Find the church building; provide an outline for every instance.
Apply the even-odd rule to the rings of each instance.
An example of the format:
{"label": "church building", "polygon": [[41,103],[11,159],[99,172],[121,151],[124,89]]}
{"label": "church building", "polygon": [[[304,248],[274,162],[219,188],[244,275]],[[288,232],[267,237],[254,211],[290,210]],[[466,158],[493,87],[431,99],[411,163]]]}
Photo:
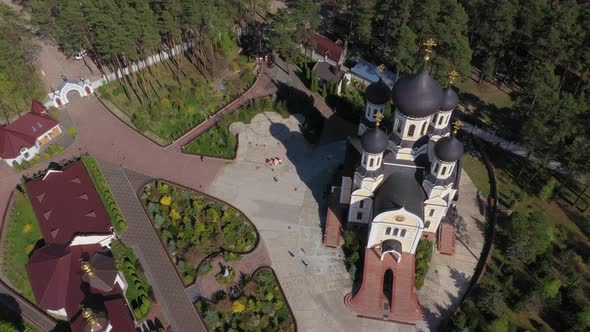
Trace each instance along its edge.
{"label": "church building", "polygon": [[[463,151],[463,145],[455,136],[459,123],[452,132],[450,128],[451,116],[458,103],[458,97],[451,87],[452,81],[457,77],[455,72],[451,73],[448,87],[444,88],[430,76],[426,65],[415,74],[399,79],[391,89],[381,80],[369,85],[366,90],[366,109],[358,128],[358,136],[349,138],[344,173],[340,190],[340,204],[347,212],[348,225],[357,228],[366,227],[368,236],[364,250],[364,266],[361,287],[345,297],[345,304],[360,316],[413,324],[424,318],[414,290],[415,252],[419,241],[424,238],[435,239],[442,220],[456,203]],[[384,119],[385,106],[391,99],[393,114],[389,119]]]}

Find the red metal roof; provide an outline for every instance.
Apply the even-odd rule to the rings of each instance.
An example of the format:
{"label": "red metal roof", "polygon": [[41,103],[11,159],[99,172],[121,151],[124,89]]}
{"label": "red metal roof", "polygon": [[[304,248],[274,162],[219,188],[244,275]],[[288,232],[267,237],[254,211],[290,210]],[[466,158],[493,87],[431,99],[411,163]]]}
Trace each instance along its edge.
{"label": "red metal roof", "polygon": [[45,113],[32,112],[27,113],[13,122],[5,126],[0,127],[0,157],[6,159],[12,159],[20,155],[20,151],[22,147],[31,148],[35,143],[37,138],[56,126],[60,123],[47,114]]}
{"label": "red metal roof", "polygon": [[45,112],[46,110],[45,106],[42,103],[38,101],[33,99],[32,101],[31,110],[32,113],[36,113],[39,114]]}
{"label": "red metal roof", "polygon": [[84,321],[79,313],[82,307],[88,306],[95,310],[102,310],[106,312],[114,332],[130,332],[135,331],[133,319],[125,301],[122,296],[122,291],[116,283],[112,290],[105,292],[93,288],[82,280],[81,260],[86,259],[95,253],[103,250],[99,244],[65,247],[61,245],[50,244],[34,252],[27,265],[27,270],[29,277],[38,306],[44,309],[58,310],[65,308],[67,317],[71,322],[71,328],[73,332],[84,331]]}
{"label": "red metal roof", "polygon": [[45,177],[26,183],[26,189],[46,243],[68,244],[77,235],[84,235],[111,234],[112,224],[96,190],[82,162],[78,161],[66,167],[61,171],[50,171]]}
{"label": "red metal roof", "polygon": [[326,56],[337,63],[339,62],[345,49],[340,45],[339,45],[327,38],[323,36],[315,33],[312,39],[316,44],[315,48],[315,52],[322,55]]}
{"label": "red metal roof", "polygon": [[71,252],[62,245],[50,244],[35,251],[28,262],[26,268],[36,301],[38,306],[44,309],[57,310],[65,308],[68,295],[68,286],[70,274],[71,258]]}

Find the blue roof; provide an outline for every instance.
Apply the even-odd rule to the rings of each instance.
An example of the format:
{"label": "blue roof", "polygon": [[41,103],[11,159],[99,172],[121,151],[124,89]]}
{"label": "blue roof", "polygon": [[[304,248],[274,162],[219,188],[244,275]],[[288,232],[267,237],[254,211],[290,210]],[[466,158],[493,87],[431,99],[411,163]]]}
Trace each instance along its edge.
{"label": "blue roof", "polygon": [[[370,63],[365,60],[360,60],[351,70],[352,73],[358,76],[363,78],[367,81],[371,83],[375,82],[379,80],[379,69],[377,65]],[[396,80],[395,78],[396,76],[395,74],[387,70],[385,70],[383,74],[383,80],[391,89]]]}

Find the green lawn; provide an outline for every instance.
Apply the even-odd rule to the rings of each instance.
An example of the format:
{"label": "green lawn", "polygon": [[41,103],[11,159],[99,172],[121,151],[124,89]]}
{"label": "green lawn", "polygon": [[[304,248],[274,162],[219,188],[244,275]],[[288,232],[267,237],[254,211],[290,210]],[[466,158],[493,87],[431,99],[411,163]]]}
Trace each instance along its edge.
{"label": "green lawn", "polygon": [[504,86],[500,89],[496,86],[486,81],[479,84],[472,79],[468,79],[463,82],[458,82],[454,85],[462,92],[469,93],[474,95],[484,102],[490,104],[494,105],[498,108],[511,107],[515,104],[511,96],[506,92],[509,88]]}
{"label": "green lawn", "polygon": [[40,240],[42,241],[42,235],[32,207],[27,195],[16,191],[15,194],[15,202],[7,219],[7,223],[4,229],[4,240],[2,244],[2,268],[5,276],[12,286],[31,302],[35,303],[33,293],[25,267],[29,259],[29,254]]}
{"label": "green lawn", "polygon": [[172,141],[216,111],[224,105],[241,94],[254,82],[255,77],[252,73],[252,64],[244,57],[237,57],[233,60],[227,60],[228,64],[224,69],[230,68],[230,74],[223,80],[207,81],[195,67],[186,60],[181,61],[180,67],[182,74],[176,74],[177,70],[173,70],[165,65],[156,66],[144,74],[146,79],[141,81],[146,87],[147,92],[127,90],[120,80],[101,86],[98,90],[101,96],[115,105],[130,118],[131,123],[141,132],[151,132],[166,142]]}
{"label": "green lawn", "polygon": [[243,292],[241,296],[233,300],[228,293],[217,294],[212,303],[204,301],[198,301],[195,305],[201,315],[209,330],[216,332],[235,331],[295,331],[294,318],[280,289],[278,281],[269,269],[258,271],[252,280],[249,276],[242,279],[241,286]]}
{"label": "green lawn", "polygon": [[252,104],[245,106],[227,115],[212,128],[198,137],[184,148],[184,152],[201,155],[220,157],[233,159],[236,155],[237,137],[229,132],[229,126],[235,122],[241,122],[248,124],[255,115],[264,112],[275,112],[285,117],[289,116],[285,103],[278,102],[274,102],[270,99],[260,99],[254,101]]}

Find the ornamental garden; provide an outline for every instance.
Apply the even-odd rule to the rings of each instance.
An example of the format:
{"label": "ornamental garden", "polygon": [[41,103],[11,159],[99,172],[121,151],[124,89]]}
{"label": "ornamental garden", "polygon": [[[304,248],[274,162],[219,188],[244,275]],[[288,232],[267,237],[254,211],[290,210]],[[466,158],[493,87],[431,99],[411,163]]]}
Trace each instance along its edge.
{"label": "ornamental garden", "polygon": [[231,257],[237,254],[250,252],[257,245],[258,237],[254,227],[248,219],[233,207],[213,199],[171,184],[159,181],[153,181],[145,186],[141,195],[141,200],[162,241],[183,279],[185,285],[193,283],[196,275],[196,268],[204,258],[215,253],[226,252],[226,256]]}
{"label": "ornamental garden", "polygon": [[215,332],[236,331],[295,331],[295,324],[292,312],[290,310],[276,278],[270,269],[259,269],[252,277],[244,276],[240,282],[239,294],[237,296],[221,291],[214,296],[213,301],[203,300],[198,301],[194,304],[210,330]]}

